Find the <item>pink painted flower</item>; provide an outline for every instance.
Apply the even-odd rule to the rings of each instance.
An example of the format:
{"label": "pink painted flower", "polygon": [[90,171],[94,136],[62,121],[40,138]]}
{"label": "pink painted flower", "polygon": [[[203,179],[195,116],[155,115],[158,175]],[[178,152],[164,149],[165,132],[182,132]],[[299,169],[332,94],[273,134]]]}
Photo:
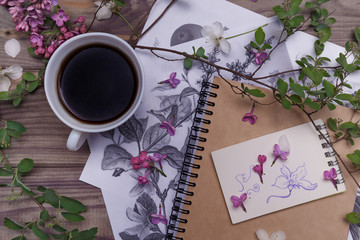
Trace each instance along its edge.
{"label": "pink painted flower", "polygon": [[144,176],[139,176],[137,179],[139,184],[147,184],[149,183],[149,179],[148,181],[147,177],[149,175],[150,171],[147,171]]}
{"label": "pink painted flower", "polygon": [[243,122],[249,121],[250,124],[253,125],[257,119],[257,116],[254,114],[253,114],[255,106],[255,104],[253,104],[250,113],[246,113],[242,119]]}
{"label": "pink painted flower", "polygon": [[268,158],[264,155],[259,155],[258,158],[258,163],[259,161],[260,165],[255,165],[253,168],[254,171],[257,172],[260,178],[261,183],[263,183],[263,177],[262,179],[263,171],[263,164],[267,159]]}
{"label": "pink painted flower", "polygon": [[233,201],[233,206],[236,208],[238,208],[240,205],[245,212],[246,212],[246,209],[244,205],[244,202],[247,198],[247,193],[244,193],[239,196],[241,197],[239,197],[232,195],[231,198],[232,203]]}
{"label": "pink painted flower", "polygon": [[134,169],[137,170],[141,168],[149,168],[150,166],[150,165],[147,161],[148,157],[147,156],[147,152],[145,151],[141,151],[139,155],[140,156],[135,157],[131,157],[131,158],[130,162]]}
{"label": "pink painted flower", "polygon": [[170,74],[170,78],[166,80],[159,82],[158,84],[168,83],[173,87],[171,88],[176,88],[177,85],[180,84],[180,80],[176,78],[176,72],[174,72]]}
{"label": "pink painted flower", "polygon": [[69,18],[61,8],[56,14],[53,14],[51,18],[55,21],[56,21],[57,26],[61,27],[62,25],[63,27],[64,22],[68,21],[69,19]]}
{"label": "pink painted flower", "polygon": [[172,123],[174,119],[173,117],[169,122],[165,121],[162,122],[159,127],[167,130],[169,135],[172,136],[176,135],[175,134],[175,128],[173,125],[172,127]]}
{"label": "pink painted flower", "polygon": [[257,65],[261,65],[264,59],[265,60],[267,58],[268,54],[262,50],[259,50],[259,51],[255,53],[254,51],[250,50],[250,51],[255,57],[255,61]]}
{"label": "pink painted flower", "polygon": [[261,183],[263,183],[262,174],[263,176],[262,172],[263,174],[263,167],[260,165],[255,165],[253,168],[253,169],[257,174],[258,172],[258,174],[260,178]]}
{"label": "pink painted flower", "polygon": [[336,189],[337,190],[338,190],[337,185],[337,183],[335,179],[337,176],[337,174],[335,168],[332,168],[328,171],[324,171],[324,179],[329,180],[331,180],[333,184]]}
{"label": "pink painted flower", "polygon": [[278,158],[283,159],[281,160],[286,160],[290,153],[290,145],[287,139],[286,135],[282,135],[279,139],[279,144],[276,144],[274,145],[273,154],[275,157],[271,166],[273,166],[273,165]]}
{"label": "pink painted flower", "polygon": [[161,214],[161,205],[159,205],[159,214],[151,214],[152,220],[151,220],[153,224],[155,224],[162,223],[166,225],[167,224],[167,220],[165,216]]}

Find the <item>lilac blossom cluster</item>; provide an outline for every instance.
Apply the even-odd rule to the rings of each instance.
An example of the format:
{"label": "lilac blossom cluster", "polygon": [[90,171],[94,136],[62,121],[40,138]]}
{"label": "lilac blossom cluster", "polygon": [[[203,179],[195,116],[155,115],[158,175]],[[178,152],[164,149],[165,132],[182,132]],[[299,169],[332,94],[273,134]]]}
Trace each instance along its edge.
{"label": "lilac blossom cluster", "polygon": [[9,12],[12,16],[12,20],[16,25],[15,29],[19,32],[25,32],[30,34],[30,42],[31,46],[34,50],[34,54],[48,59],[56,49],[58,47],[65,41],[79,34],[86,32],[85,19],[82,15],[76,19],[71,21],[69,17],[58,5],[57,0],[0,0],[0,5],[7,7]]}

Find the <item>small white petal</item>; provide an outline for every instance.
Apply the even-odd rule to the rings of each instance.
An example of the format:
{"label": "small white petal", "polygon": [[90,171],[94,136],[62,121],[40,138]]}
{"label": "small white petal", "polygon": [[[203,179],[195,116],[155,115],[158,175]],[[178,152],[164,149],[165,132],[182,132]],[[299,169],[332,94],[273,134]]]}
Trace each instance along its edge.
{"label": "small white petal", "polygon": [[17,65],[13,65],[3,70],[2,71],[1,73],[5,75],[11,79],[14,80],[21,78],[23,72],[23,68],[21,66]]}
{"label": "small white petal", "polygon": [[19,53],[21,49],[19,41],[18,41],[15,39],[11,39],[6,41],[4,46],[6,54],[13,58],[15,58]]}
{"label": "small white petal", "polygon": [[222,38],[219,43],[220,43],[220,48],[224,53],[229,54],[231,50],[231,46],[229,42],[226,39]]}
{"label": "small white petal", "polygon": [[0,92],[4,91],[8,91],[10,87],[11,83],[9,78],[5,76],[1,76],[0,74]]}
{"label": "small white petal", "polygon": [[105,5],[106,6],[102,6],[98,11],[96,15],[96,19],[99,20],[103,20],[110,19],[112,15],[112,11]]}
{"label": "small white petal", "polygon": [[277,231],[273,233],[272,234],[270,238],[270,240],[285,240],[286,238],[286,234],[284,232],[280,231]]}
{"label": "small white petal", "polygon": [[214,38],[216,38],[211,27],[209,26],[204,26],[201,30],[201,34],[204,38],[208,37],[216,39]]}
{"label": "small white petal", "polygon": [[98,1],[94,2],[95,5],[99,7],[101,5],[101,1]]}
{"label": "small white petal", "polygon": [[282,135],[279,139],[279,144],[281,151],[290,152],[290,144],[286,136],[287,135]]}
{"label": "small white petal", "polygon": [[214,35],[218,38],[220,38],[224,33],[224,29],[221,23],[219,22],[214,22],[212,25],[212,30]]}
{"label": "small white petal", "polygon": [[258,240],[269,240],[269,237],[267,233],[264,229],[258,229],[256,232],[256,234],[258,238]]}

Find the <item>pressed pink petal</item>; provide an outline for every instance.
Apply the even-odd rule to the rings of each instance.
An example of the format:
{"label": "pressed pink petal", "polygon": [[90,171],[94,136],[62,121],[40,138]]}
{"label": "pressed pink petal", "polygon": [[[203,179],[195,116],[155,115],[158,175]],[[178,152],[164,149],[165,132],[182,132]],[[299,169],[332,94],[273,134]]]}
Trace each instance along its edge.
{"label": "pressed pink petal", "polygon": [[243,193],[240,197],[240,201],[242,201],[242,202],[246,200],[247,198],[247,193]]}
{"label": "pressed pink petal", "polygon": [[261,65],[262,62],[260,57],[256,57],[255,60],[255,61],[257,65]]}
{"label": "pressed pink petal", "polygon": [[253,170],[259,174],[261,174],[262,168],[260,165],[255,165],[253,168]]}
{"label": "pressed pink petal", "polygon": [[236,196],[232,195],[234,196],[231,196],[231,201],[233,202],[233,206],[236,208],[240,206],[240,198]]}
{"label": "pressed pink petal", "polygon": [[261,52],[260,57],[262,60],[266,59],[268,55],[267,54],[266,52]]}
{"label": "pressed pink petal", "polygon": [[174,79],[176,76],[176,72],[172,72],[170,75],[170,79]]}

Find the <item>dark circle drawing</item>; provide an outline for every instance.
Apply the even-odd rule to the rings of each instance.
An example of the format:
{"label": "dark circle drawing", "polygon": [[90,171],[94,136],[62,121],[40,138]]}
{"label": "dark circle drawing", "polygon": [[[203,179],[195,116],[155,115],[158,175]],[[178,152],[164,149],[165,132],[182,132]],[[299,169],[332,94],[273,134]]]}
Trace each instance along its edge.
{"label": "dark circle drawing", "polygon": [[202,26],[194,24],[185,24],[176,29],[171,38],[170,46],[174,46],[197,39],[201,38],[201,32]]}

